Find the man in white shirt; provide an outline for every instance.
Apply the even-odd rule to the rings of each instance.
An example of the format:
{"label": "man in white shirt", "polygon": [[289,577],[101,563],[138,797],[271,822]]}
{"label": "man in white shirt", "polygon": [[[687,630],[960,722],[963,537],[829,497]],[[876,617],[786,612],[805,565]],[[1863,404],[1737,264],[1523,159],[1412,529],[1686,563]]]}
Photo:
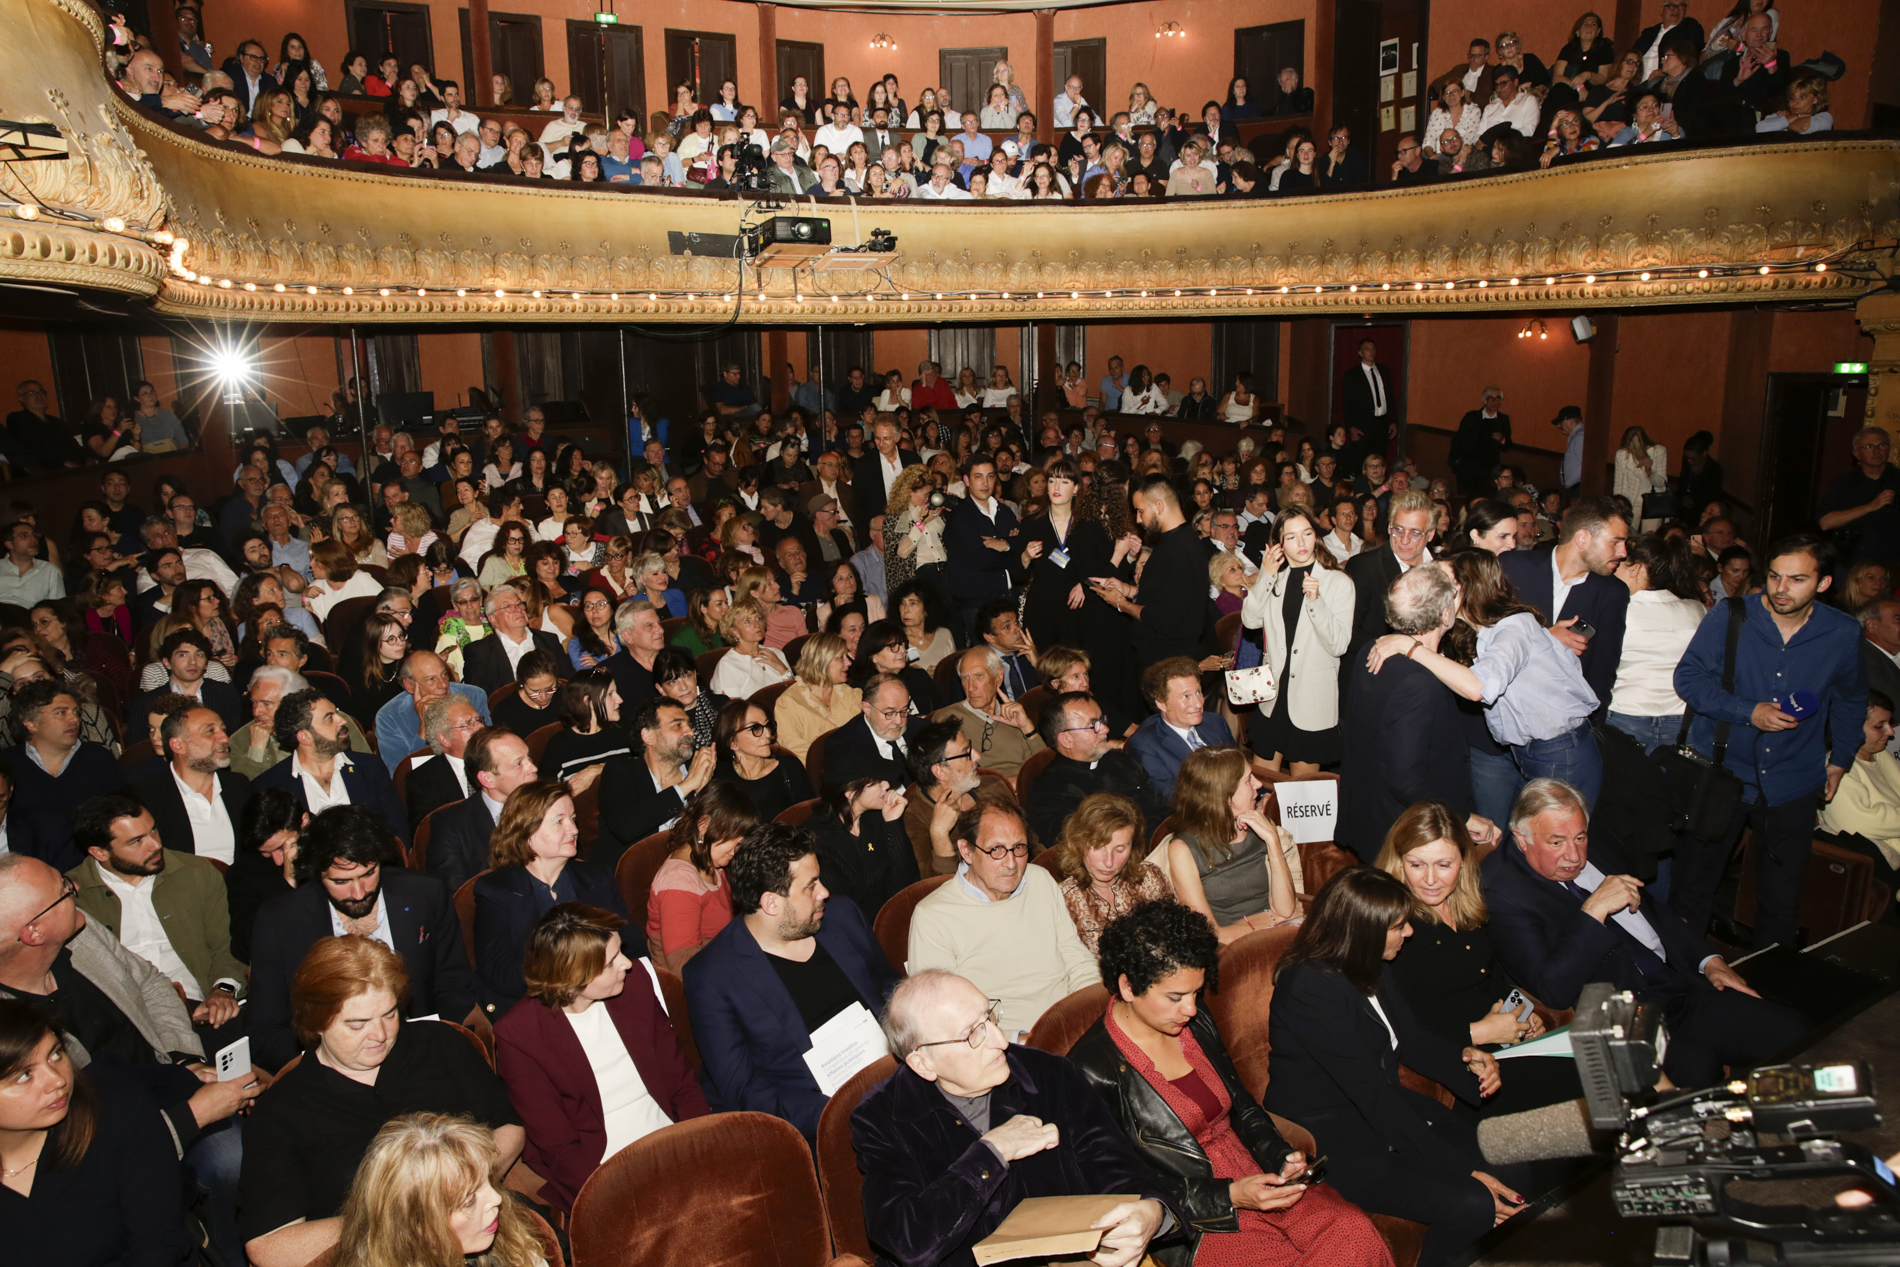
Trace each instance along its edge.
{"label": "man in white shirt", "polygon": [[[536,780],[540,773],[523,739],[504,727],[489,727],[476,731],[464,748],[464,772],[471,780],[468,798],[441,809],[432,816],[427,852],[427,871],[454,891],[488,866],[489,844],[509,795],[521,786]],[[413,772],[407,792],[415,796],[414,776],[429,767]]]}
{"label": "man in white shirt", "polygon": [[1059,132],[1068,130],[1074,126],[1074,112],[1087,104],[1082,96],[1083,88],[1081,79],[1077,76],[1071,75],[1064,84],[1064,91],[1055,98],[1053,109],[1053,121],[1054,129]]}
{"label": "man in white shirt", "polygon": [[475,640],[464,651],[462,676],[465,683],[490,694],[515,681],[517,664],[532,650],[541,649],[558,658],[565,652],[559,640],[552,635],[529,628],[526,603],[519,592],[509,585],[498,585],[488,594],[484,604],[492,632],[486,637]]}
{"label": "man in white shirt", "polygon": [[925,200],[955,201],[960,200],[971,200],[972,196],[968,191],[957,186],[952,179],[952,170],[949,164],[940,161],[933,166],[930,180],[918,189],[916,197]]}
{"label": "man in white shirt", "polygon": [[165,771],[140,780],[133,789],[151,812],[160,835],[172,849],[229,864],[236,860],[236,832],[243,805],[251,795],[250,780],[231,770],[232,743],[221,718],[213,709],[200,706],[167,716],[159,726],[159,742],[169,763]]}
{"label": "man in white shirt", "polygon": [[1508,123],[1523,136],[1530,137],[1534,132],[1539,118],[1540,104],[1534,96],[1520,90],[1516,68],[1502,64],[1493,69],[1496,97],[1491,103],[1485,106],[1480,119],[1480,132],[1486,132],[1499,123]]}
{"label": "man in white shirt", "polygon": [[436,123],[447,122],[460,134],[478,134],[482,122],[476,115],[461,108],[463,98],[458,84],[454,81],[445,79],[437,82],[444,104],[443,108],[432,111],[430,117],[431,129]]}
{"label": "man in white shirt", "polygon": [[8,554],[6,560],[0,563],[0,602],[29,608],[40,602],[67,596],[63,576],[54,564],[35,558],[41,540],[33,524],[21,520],[9,525],[6,531]]}
{"label": "man in white shirt", "polygon": [[562,103],[562,115],[545,126],[538,139],[543,148],[550,154],[559,149],[564,149],[572,135],[583,131],[586,125],[580,117],[583,103],[578,96],[568,96]]}
{"label": "man in white shirt", "polygon": [[507,152],[503,142],[503,131],[501,122],[497,119],[481,120],[478,131],[481,147],[477,162],[482,167],[488,167],[500,162],[506,157]]}
{"label": "man in white shirt", "polygon": [[[201,547],[179,547],[174,524],[165,516],[153,516],[145,521],[139,531],[148,551],[177,550],[183,566],[183,580],[209,580],[218,585],[228,599],[234,594],[239,580],[229,565],[214,551]],[[140,594],[153,588],[160,583],[142,569],[137,584]]]}
{"label": "man in white shirt", "polygon": [[73,812],[74,842],[86,852],[87,860],[67,874],[76,887],[75,903],[91,919],[110,931],[128,951],[151,964],[181,991],[194,1022],[220,1027],[237,1017],[248,971],[230,950],[228,901],[222,878],[208,860],[164,847],[150,811],[123,793],[107,793],[84,800]]}
{"label": "man in white shirt", "polygon": [[431,701],[423,710],[422,729],[424,739],[434,755],[415,759],[404,789],[404,799],[412,832],[421,819],[437,809],[465,801],[475,789],[464,757],[471,737],[484,726],[472,703],[461,696],[450,693]]}
{"label": "man in white shirt", "polygon": [[972,110],[962,113],[962,132],[955,138],[961,142],[966,162],[977,165],[987,164],[992,152],[992,141],[980,131],[980,114]]}
{"label": "man in white shirt", "polygon": [[813,146],[824,146],[828,152],[842,157],[846,155],[851,144],[864,142],[862,129],[850,122],[850,108],[841,102],[832,106],[832,122],[818,128],[813,139]]}

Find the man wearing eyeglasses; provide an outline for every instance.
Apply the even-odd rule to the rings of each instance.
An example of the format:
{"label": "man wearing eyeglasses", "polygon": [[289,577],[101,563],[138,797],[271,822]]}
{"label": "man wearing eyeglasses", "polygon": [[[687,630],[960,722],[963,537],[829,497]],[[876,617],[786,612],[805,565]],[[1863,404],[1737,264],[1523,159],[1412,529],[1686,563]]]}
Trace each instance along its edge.
{"label": "man wearing eyeglasses", "polygon": [[527,606],[521,594],[510,585],[497,585],[488,595],[484,604],[493,633],[469,644],[464,653],[463,681],[490,694],[515,681],[516,667],[527,654],[537,649],[558,657],[564,650],[558,638],[539,629],[529,629]]}
{"label": "man wearing eyeglasses", "polygon": [[909,765],[915,741],[926,722],[910,713],[910,692],[899,677],[880,673],[864,684],[860,715],[833,732],[825,742],[823,776],[826,786],[840,786],[859,778],[879,779],[900,787],[910,783]]}
{"label": "man wearing eyeglasses", "polygon": [[281,85],[267,70],[268,56],[263,46],[255,40],[245,40],[238,48],[235,56],[226,62],[223,68],[233,81],[233,91],[239,96],[246,118],[250,115],[260,94],[278,90]]}
{"label": "man wearing eyeglasses", "polygon": [[1660,7],[1660,21],[1642,31],[1632,46],[1632,51],[1643,57],[1638,82],[1645,83],[1656,76],[1659,69],[1665,41],[1690,40],[1698,50],[1706,45],[1705,30],[1698,20],[1687,15],[1687,0],[1664,0]]}
{"label": "man wearing eyeglasses", "polygon": [[1056,695],[1043,706],[1038,727],[1046,745],[1057,750],[1058,756],[1033,783],[1025,806],[1038,840],[1048,847],[1059,839],[1062,824],[1087,795],[1111,791],[1131,798],[1142,810],[1146,825],[1143,839],[1149,838],[1171,810],[1140,763],[1125,751],[1111,748],[1110,730],[1099,701],[1080,691]]}
{"label": "man wearing eyeglasses", "polygon": [[1433,505],[1427,491],[1412,489],[1392,495],[1388,520],[1390,526],[1387,544],[1373,550],[1366,550],[1348,560],[1345,568],[1356,589],[1352,640],[1343,663],[1356,664],[1363,656],[1365,644],[1392,631],[1386,619],[1384,598],[1394,580],[1413,567],[1432,559],[1428,546],[1433,534]]}
{"label": "man wearing eyeglasses", "polygon": [[1108,1193],[1129,1194],[1093,1224],[1106,1229],[1092,1263],[1107,1267],[1139,1263],[1150,1241],[1175,1226],[1168,1199],[1082,1075],[1068,1060],[1035,1049],[1008,1046],[996,1022],[999,1004],[969,980],[948,972],[916,972],[893,992],[884,1026],[899,1070],[865,1096],[851,1116],[852,1142],[862,1174],[866,1229],[872,1242],[906,1262],[968,1262],[971,1247],[992,1233],[1010,1211],[1026,1198]]}
{"label": "man wearing eyeglasses", "polygon": [[984,644],[965,651],[960,658],[957,674],[966,698],[944,707],[932,715],[934,722],[955,721],[978,753],[978,765],[1014,779],[1028,758],[1045,748],[1033,722],[1020,703],[1003,695],[1005,665],[995,648]]}
{"label": "man wearing eyeglasses", "polygon": [[1043,1012],[1068,994],[1099,979],[1099,968],[1077,933],[1055,880],[1046,869],[1028,864],[1032,848],[1027,821],[1013,801],[998,797],[981,797],[958,820],[951,834],[958,860],[954,880],[936,888],[917,905],[909,930],[907,969],[912,973],[938,968],[967,977],[989,996],[998,999],[1001,1030],[1012,1042],[1022,1042]]}
{"label": "man wearing eyeglasses", "polygon": [[813,1034],[842,1014],[857,1008],[874,1017],[898,980],[859,908],[847,898],[832,899],[821,880],[815,838],[807,829],[767,822],[747,832],[726,867],[735,917],[688,961],[683,974],[693,1031],[704,1061],[702,1080],[713,1112],[752,1110],[782,1117],[812,1139],[827,1099],[804,1056],[814,1048]]}
{"label": "man wearing eyeglasses", "polygon": [[1870,426],[1861,429],[1853,438],[1854,469],[1842,475],[1830,487],[1820,507],[1820,527],[1829,533],[1852,524],[1853,545],[1840,552],[1838,565],[1841,576],[1852,563],[1868,557],[1893,565],[1900,557],[1900,512],[1894,506],[1900,492],[1900,472],[1889,461],[1891,439],[1885,428]]}

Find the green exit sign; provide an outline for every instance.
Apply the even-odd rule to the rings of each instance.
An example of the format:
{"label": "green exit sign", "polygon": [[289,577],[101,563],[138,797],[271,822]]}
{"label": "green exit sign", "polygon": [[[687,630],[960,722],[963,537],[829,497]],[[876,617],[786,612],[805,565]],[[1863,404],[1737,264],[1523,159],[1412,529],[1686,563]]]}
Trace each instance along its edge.
{"label": "green exit sign", "polygon": [[605,12],[597,12],[593,14],[593,19],[597,24],[606,25],[614,25],[618,23],[619,19],[617,14]]}
{"label": "green exit sign", "polygon": [[1832,369],[1835,374],[1855,375],[1866,374],[1869,370],[1866,362],[1837,362]]}

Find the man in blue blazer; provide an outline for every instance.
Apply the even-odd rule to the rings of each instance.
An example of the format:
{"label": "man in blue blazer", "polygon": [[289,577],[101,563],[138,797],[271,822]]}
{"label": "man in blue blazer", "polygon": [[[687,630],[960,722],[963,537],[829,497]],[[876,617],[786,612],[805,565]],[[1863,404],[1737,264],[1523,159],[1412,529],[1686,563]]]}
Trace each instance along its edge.
{"label": "man in blue blazer", "polygon": [[1482,865],[1491,936],[1509,977],[1552,1008],[1573,1007],[1583,985],[1602,980],[1661,1006],[1671,1034],[1663,1070],[1684,1090],[1710,1086],[1722,1076],[1722,1064],[1745,1068],[1765,1062],[1800,1041],[1807,1028],[1800,1014],[1762,998],[1669,907],[1645,897],[1617,843],[1609,835],[1590,836],[1586,811],[1577,790],[1557,779],[1534,779],[1520,793],[1512,812],[1513,841],[1498,846]]}
{"label": "man in blue blazer", "polygon": [[735,917],[687,963],[683,975],[695,1040],[703,1060],[701,1080],[713,1111],[759,1111],[782,1117],[813,1139],[826,1100],[804,1059],[814,1031],[839,1014],[859,1005],[875,1018],[899,980],[858,908],[847,898],[827,901],[813,835],[806,829],[768,822],[745,836],[726,869]]}
{"label": "man in blue blazer", "polygon": [[1127,748],[1147,773],[1159,797],[1171,802],[1179,768],[1190,752],[1203,747],[1230,745],[1235,741],[1225,722],[1215,713],[1207,712],[1197,663],[1188,657],[1170,657],[1148,667],[1141,676],[1142,690],[1156,711],[1144,720],[1127,740]]}
{"label": "man in blue blazer", "polygon": [[268,901],[258,912],[253,933],[248,1008],[254,1059],[265,1068],[276,1069],[303,1049],[292,1023],[292,984],[306,954],[318,939],[356,932],[387,943],[401,956],[411,981],[403,1009],[406,1017],[435,1016],[462,1024],[476,1007],[473,979],[456,912],[447,890],[434,878],[402,869],[393,837],[375,813],[355,804],[330,809],[313,817],[300,838],[296,865],[297,887]]}
{"label": "man in blue blazer", "polygon": [[[1630,592],[1614,573],[1626,555],[1629,525],[1608,497],[1581,498],[1564,513],[1557,540],[1529,551],[1506,551],[1499,561],[1521,600],[1543,612],[1559,639],[1574,650],[1580,650],[1582,674],[1598,698],[1597,721],[1607,714],[1625,633]],[[1596,630],[1588,641],[1561,622],[1581,619]]]}
{"label": "man in blue blazer", "polygon": [[[349,751],[349,734],[346,719],[322,692],[310,688],[283,696],[274,719],[273,736],[281,747],[292,754],[260,776],[253,785],[254,792],[273,787],[290,793],[305,810],[314,814],[331,805],[345,802],[363,807],[378,817],[406,848],[410,840],[406,816],[387,773],[375,759],[359,759]],[[322,804],[312,804],[312,784],[324,791]]]}

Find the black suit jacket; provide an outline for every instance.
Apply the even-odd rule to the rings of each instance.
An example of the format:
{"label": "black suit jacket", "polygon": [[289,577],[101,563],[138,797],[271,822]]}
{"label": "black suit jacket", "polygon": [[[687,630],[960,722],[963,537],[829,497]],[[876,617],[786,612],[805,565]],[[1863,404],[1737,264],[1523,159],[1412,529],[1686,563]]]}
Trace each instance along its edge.
{"label": "black suit jacket", "polygon": [[[886,759],[881,753],[864,717],[862,712],[825,739],[821,776],[825,787],[839,787],[857,778],[872,777],[889,780],[894,787],[901,781],[907,786],[913,777],[905,760],[895,755]],[[913,715],[907,722],[904,739],[906,748],[913,751],[917,734],[926,726],[927,719]]]}
{"label": "black suit jacket", "polygon": [[[406,803],[407,822],[412,836],[421,819],[434,810],[462,802],[468,795],[457,780],[448,758],[436,755],[421,765],[412,767],[405,784],[403,798]],[[477,787],[470,775],[470,791]]]}
{"label": "black suit jacket", "polygon": [[[1698,58],[1707,41],[1702,23],[1693,18],[1686,17],[1682,22],[1670,28],[1667,39],[1671,41],[1679,38],[1693,41]],[[1640,56],[1646,56],[1662,33],[1662,24],[1656,23],[1644,29],[1633,44],[1631,50]],[[1699,68],[1691,71],[1691,77],[1699,77]]]}
{"label": "black suit jacket", "polygon": [[[1392,631],[1385,617],[1384,599],[1391,585],[1402,573],[1400,562],[1388,543],[1374,550],[1365,550],[1346,561],[1345,570],[1355,586],[1355,603],[1351,640],[1346,655],[1346,664],[1354,664],[1363,659],[1366,646],[1376,638]],[[1349,689],[1354,675],[1344,674],[1341,683]]]}
{"label": "black suit jacket", "polygon": [[[150,811],[165,848],[188,853],[198,853],[192,825],[169,765],[156,774],[136,781],[133,790],[142,804]],[[235,835],[238,831],[243,807],[252,795],[252,784],[246,776],[230,770],[223,770],[216,774],[220,795]]]}
{"label": "black suit jacket", "polygon": [[679,815],[686,801],[677,787],[656,789],[654,777],[642,756],[613,756],[606,759],[598,784],[602,790],[600,802],[599,837],[587,860],[612,871],[622,853],[630,846],[659,831]]}
{"label": "black suit jacket", "polygon": [[[871,517],[883,515],[888,503],[879,464],[879,456],[873,448],[863,457],[852,463],[852,515],[854,524],[863,525],[868,523]],[[916,452],[899,448],[898,456],[902,467],[920,463],[921,459]]]}
{"label": "black suit jacket", "polygon": [[[464,651],[463,683],[478,687],[490,696],[502,687],[515,682],[516,676],[498,636],[492,633],[469,644]],[[563,669],[569,665],[564,646],[555,636],[537,629],[530,631],[533,649],[547,652]]]}
{"label": "black suit jacket", "polygon": [[[383,763],[373,754],[344,753],[337,758],[339,762],[346,760],[350,763],[343,767],[341,776],[351,804],[367,807],[382,819],[385,826],[407,846],[411,838],[405,814]],[[263,773],[254,783],[255,789],[277,788],[288,792],[308,811],[308,801],[303,779],[291,774],[292,757],[286,757],[282,762]]]}
{"label": "black suit jacket", "polygon": [[465,799],[444,808],[432,818],[426,852],[427,873],[441,881],[452,895],[489,866],[489,843],[497,824],[480,791],[476,789]]}
{"label": "black suit jacket", "polygon": [[1860,648],[1863,671],[1870,688],[1881,692],[1896,704],[1900,706],[1900,669],[1887,654],[1863,636]]}
{"label": "black suit jacket", "polygon": [[[1612,919],[1600,923],[1582,912],[1582,899],[1532,870],[1514,839],[1503,842],[1482,863],[1483,888],[1490,919],[1489,928],[1500,962],[1510,977],[1551,1008],[1572,1008],[1583,985],[1601,980],[1650,998],[1685,993],[1696,979],[1700,961],[1712,952],[1670,907],[1645,896],[1639,910],[1659,936],[1665,949],[1667,980],[1659,985],[1645,976],[1640,942]],[[1588,858],[1604,875],[1631,874],[1631,865],[1614,837],[1599,831],[1591,833]]]}
{"label": "black suit jacket", "polygon": [[1446,803],[1462,820],[1473,811],[1468,749],[1463,743],[1446,741],[1458,734],[1460,724],[1455,695],[1422,666],[1397,656],[1386,661],[1377,675],[1367,670],[1363,653],[1345,666],[1352,681],[1343,712],[1345,755],[1340,784],[1352,794],[1342,798],[1336,841],[1370,865],[1377,857],[1387,831],[1405,810],[1418,801],[1429,800]]}
{"label": "black suit jacket", "polygon": [[[234,732],[250,720],[248,704],[231,685],[206,678],[200,681],[200,698],[206,706],[217,712],[228,732]],[[158,698],[171,693],[169,680],[156,690],[142,694],[133,700],[127,711],[127,716],[142,719],[148,716],[148,706]]]}
{"label": "black suit jacket", "polygon": [[1398,402],[1394,394],[1391,376],[1385,365],[1375,363],[1373,369],[1379,377],[1386,407],[1385,416],[1375,418],[1373,393],[1359,362],[1355,361],[1342,375],[1342,392],[1345,419],[1349,426],[1359,428],[1364,434],[1362,448],[1365,453],[1384,453],[1384,440],[1389,437],[1398,414]]}
{"label": "black suit jacket", "polygon": [[[543,911],[533,892],[536,881],[519,865],[490,871],[475,881],[474,943],[477,968],[475,986],[479,1002],[491,1022],[506,1012],[527,993],[522,965],[529,938]],[[563,870],[563,877],[572,879],[575,901],[608,910],[624,919],[629,919],[612,871],[575,858]],[[644,950],[637,938],[632,957],[639,958]]]}
{"label": "black suit jacket", "polygon": [[1579,616],[1598,631],[1580,658],[1580,669],[1599,700],[1596,719],[1600,722],[1607,713],[1625,634],[1630,595],[1627,586],[1613,577],[1589,573],[1570,590],[1562,612],[1552,612],[1553,594],[1552,558],[1556,542],[1548,543],[1529,551],[1507,551],[1499,561],[1521,600],[1546,614],[1550,623]]}
{"label": "black suit jacket", "polygon": [[1170,815],[1170,805],[1160,797],[1144,767],[1126,751],[1110,750],[1092,770],[1084,763],[1059,754],[1032,785],[1025,809],[1029,825],[1043,847],[1053,847],[1059,838],[1062,824],[1087,795],[1098,792],[1115,792],[1131,798],[1141,808],[1145,821],[1144,840],[1151,838],[1156,828]]}
{"label": "black suit jacket", "polygon": [[[1509,415],[1501,412],[1487,420],[1480,408],[1464,414],[1451,445],[1450,462],[1458,476],[1460,495],[1468,497],[1491,494],[1490,475],[1501,459],[1503,448],[1511,443],[1511,420]],[[1493,439],[1494,433],[1503,435],[1503,445]]]}
{"label": "black suit jacket", "polygon": [[[383,871],[382,892],[393,942],[410,977],[410,990],[403,1009],[406,1017],[435,1015],[460,1023],[476,1005],[472,974],[450,893],[433,877],[391,867]],[[250,1034],[257,1063],[268,1069],[277,1069],[303,1049],[291,1023],[291,984],[306,954],[319,939],[333,935],[330,903],[322,885],[310,884],[281,895],[260,908],[253,933],[249,1004]]]}

